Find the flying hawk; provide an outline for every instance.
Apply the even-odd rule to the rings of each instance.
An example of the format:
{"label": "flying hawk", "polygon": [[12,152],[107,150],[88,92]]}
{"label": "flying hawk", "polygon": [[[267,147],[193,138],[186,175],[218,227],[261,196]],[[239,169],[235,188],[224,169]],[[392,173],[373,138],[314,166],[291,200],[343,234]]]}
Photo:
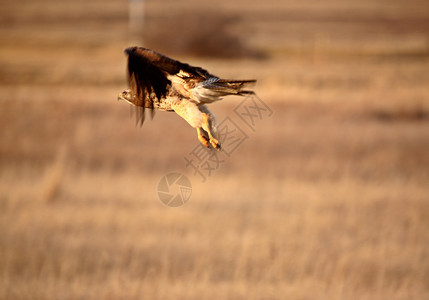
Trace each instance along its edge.
{"label": "flying hawk", "polygon": [[152,50],[141,47],[130,47],[124,50],[128,57],[128,78],[129,88],[118,95],[118,100],[124,100],[141,109],[141,113],[137,116],[141,126],[144,120],[144,109],[148,108],[152,110],[174,111],[196,129],[199,140],[205,147],[218,149],[222,148],[219,142],[215,137],[216,121],[214,116],[205,105],[219,100],[228,95],[243,95],[254,94],[254,92],[243,88],[257,80],[228,80],[220,78],[199,67],[192,66],[167,57]]}

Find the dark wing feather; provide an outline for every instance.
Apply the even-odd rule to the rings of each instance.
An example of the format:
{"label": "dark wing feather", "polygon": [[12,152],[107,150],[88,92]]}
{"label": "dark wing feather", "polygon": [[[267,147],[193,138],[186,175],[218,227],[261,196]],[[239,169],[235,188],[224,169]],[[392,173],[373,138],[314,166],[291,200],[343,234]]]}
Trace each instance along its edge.
{"label": "dark wing feather", "polygon": [[[130,88],[136,97],[135,105],[143,108],[154,108],[153,101],[162,101],[167,95],[171,86],[171,81],[167,78],[167,74],[174,75],[181,71],[185,73],[188,78],[198,78],[202,81],[211,76],[207,71],[201,68],[188,65],[167,57],[152,50],[141,47],[130,47],[124,50],[128,57],[128,80]],[[142,113],[140,122],[143,123],[144,117],[144,113]]]}
{"label": "dark wing feather", "polygon": [[141,51],[137,51],[138,48],[134,47],[132,48],[128,48],[124,51],[128,54],[128,79],[130,88],[137,98],[136,103],[137,106],[153,108],[153,101],[156,100],[155,97],[160,100],[166,96],[171,83],[161,69],[152,63],[150,59],[144,55],[141,54]]}
{"label": "dark wing feather", "polygon": [[165,72],[171,75],[174,75],[182,71],[189,74],[189,76],[196,77],[207,78],[212,76],[209,72],[199,67],[190,66],[190,65],[170,58],[150,49],[145,48],[141,47],[129,47],[124,51],[129,55],[131,53],[140,57],[144,57],[146,61],[163,72]]}

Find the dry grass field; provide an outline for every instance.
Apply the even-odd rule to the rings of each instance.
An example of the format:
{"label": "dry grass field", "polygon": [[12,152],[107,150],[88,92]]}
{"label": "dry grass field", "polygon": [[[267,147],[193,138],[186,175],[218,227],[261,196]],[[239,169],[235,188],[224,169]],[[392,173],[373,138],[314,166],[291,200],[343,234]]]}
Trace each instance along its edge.
{"label": "dry grass field", "polygon": [[[219,121],[233,117],[249,137],[230,156],[220,153],[223,163],[203,183],[184,160],[198,143],[195,131],[174,113],[158,112],[140,128],[130,119],[128,105],[116,101],[116,95],[126,87],[124,48],[129,45],[127,1],[106,1],[0,0],[0,299],[351,299],[429,299],[429,6],[426,0],[296,1],[282,0],[250,1],[146,1],[146,45],[226,78],[257,78],[256,92],[274,113],[257,121],[254,132],[239,121],[233,111],[243,99],[231,97],[210,106]],[[165,207],[157,198],[157,185],[162,176],[175,170],[189,177],[193,187],[190,201],[180,208]],[[211,33],[224,48],[233,45],[239,54],[231,60],[225,57],[198,56],[213,48],[199,48],[202,29],[207,32],[206,42],[210,45]],[[219,31],[213,30],[210,22],[219,25]],[[178,44],[184,34],[186,43]]]}

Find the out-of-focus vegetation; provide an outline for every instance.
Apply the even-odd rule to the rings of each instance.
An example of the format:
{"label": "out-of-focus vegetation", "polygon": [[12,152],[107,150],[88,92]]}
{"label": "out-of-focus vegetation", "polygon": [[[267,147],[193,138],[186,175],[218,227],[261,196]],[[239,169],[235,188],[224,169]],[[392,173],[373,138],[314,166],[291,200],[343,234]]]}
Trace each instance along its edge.
{"label": "out-of-focus vegetation", "polygon": [[[225,78],[259,79],[255,90],[275,114],[259,122],[255,132],[242,127],[250,137],[203,183],[186,166],[184,158],[198,144],[194,129],[173,113],[158,112],[140,128],[135,127],[126,104],[116,101],[117,94],[126,88],[124,47],[129,46],[127,1],[1,1],[0,18],[0,299],[421,299],[428,298],[429,264],[429,188],[429,91],[429,10],[426,1],[223,1],[146,1],[145,45]],[[193,192],[189,203],[173,210],[157,201],[156,188],[161,177],[172,170],[184,173],[192,180]],[[219,122],[230,116],[241,99],[232,97],[210,106]]]}

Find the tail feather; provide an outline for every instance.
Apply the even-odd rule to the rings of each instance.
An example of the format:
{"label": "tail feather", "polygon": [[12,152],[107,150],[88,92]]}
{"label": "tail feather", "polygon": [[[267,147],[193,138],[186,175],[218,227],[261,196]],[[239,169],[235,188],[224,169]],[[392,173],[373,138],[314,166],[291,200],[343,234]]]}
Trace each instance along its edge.
{"label": "tail feather", "polygon": [[230,80],[221,79],[204,84],[204,88],[217,92],[221,95],[236,95],[251,94],[254,92],[247,90],[243,90],[243,88],[247,87],[252,84],[256,82],[256,80]]}

